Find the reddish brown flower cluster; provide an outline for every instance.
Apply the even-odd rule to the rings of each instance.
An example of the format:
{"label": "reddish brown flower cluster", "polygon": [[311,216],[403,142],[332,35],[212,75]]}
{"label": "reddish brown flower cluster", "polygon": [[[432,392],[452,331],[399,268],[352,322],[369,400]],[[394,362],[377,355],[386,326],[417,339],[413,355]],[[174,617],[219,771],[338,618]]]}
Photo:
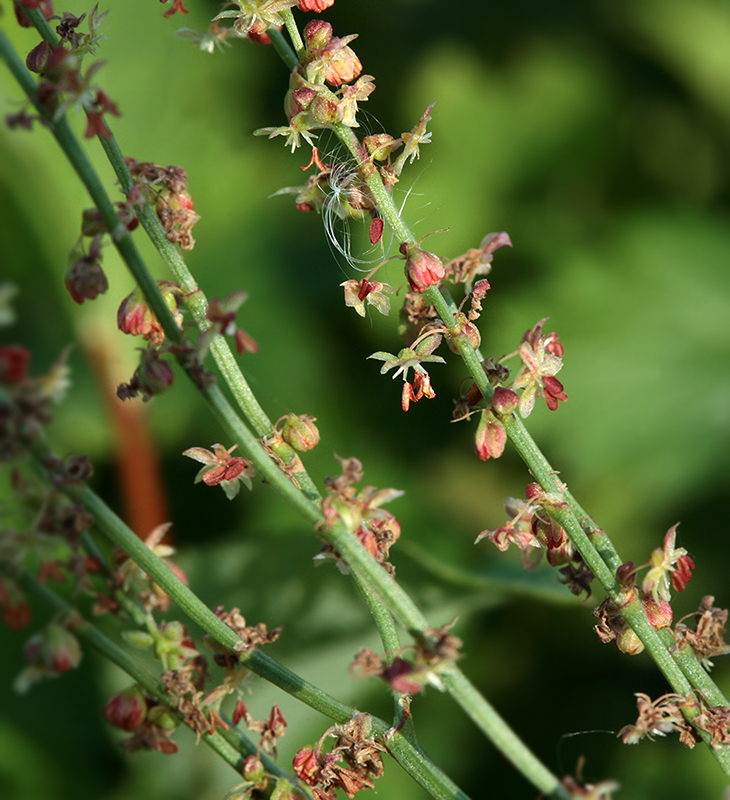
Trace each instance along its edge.
{"label": "reddish brown flower cluster", "polygon": [[272,707],[267,721],[254,719],[243,702],[238,700],[233,716],[233,724],[237,725],[240,720],[244,719],[248,728],[261,736],[258,748],[276,757],[277,753],[277,741],[284,735],[287,723],[277,703]]}
{"label": "reddish brown flower cluster", "polygon": [[[322,501],[323,520],[318,527],[324,531],[330,530],[337,520],[342,522],[359,540],[376,560],[392,575],[395,571],[394,566],[387,561],[390,549],[400,536],[401,527],[394,515],[382,509],[382,505],[401,496],[404,492],[393,489],[377,490],[370,485],[357,492],[354,484],[362,480],[362,465],[356,458],[342,459],[338,457],[342,467],[342,475],[338,478],[327,478],[327,495]],[[328,542],[316,558],[321,559],[334,558],[342,569],[346,569],[339,554]]]}
{"label": "reddish brown flower cluster", "polygon": [[104,709],[104,716],[108,723],[120,730],[132,734],[119,743],[129,753],[147,750],[152,750],[165,754],[174,754],[178,752],[178,745],[171,739],[172,735],[180,723],[180,719],[169,705],[159,703],[154,699],[148,696],[137,686],[131,686],[111,697]]}
{"label": "reddish brown flower cluster", "polygon": [[476,276],[487,276],[491,271],[494,251],[504,246],[512,246],[511,240],[507,232],[489,233],[482,241],[479,247],[470,249],[464,254],[452,259],[445,264],[446,279],[456,284],[463,283],[467,293],[471,292]]}
{"label": "reddish brown flower cluster", "polygon": [[[163,357],[169,354],[173,356],[197,385],[202,388],[210,386],[216,378],[203,366],[201,350],[187,340],[166,339],[164,329],[141,290],[137,289],[123,300],[117,312],[118,327],[124,333],[141,336],[151,344],[141,350],[140,362],[129,383],[120,384],[117,388],[117,396],[123,400],[141,395],[145,402],[168,389],[174,383],[174,374],[170,365]],[[182,314],[178,306],[183,291],[170,281],[157,281],[162,299],[177,326],[182,327]]]}
{"label": "reddish brown flower cluster", "polygon": [[705,667],[709,669],[713,666],[711,659],[717,656],[730,654],[730,646],[724,640],[725,632],[728,616],[728,610],[714,607],[714,597],[708,595],[703,598],[698,611],[690,615],[696,617],[696,625],[694,630],[681,621],[676,625],[675,636],[678,645],[688,644]]}
{"label": "reddish brown flower cluster", "polygon": [[[107,12],[99,14],[96,6],[88,17],[89,34],[81,34],[77,29],[86,17],[86,13],[78,17],[65,11],[56,29],[61,42],[55,47],[45,40],[31,50],[26,59],[26,65],[30,71],[39,74],[42,78],[36,98],[47,121],[56,120],[74,105],[80,104],[87,115],[86,139],[96,135],[108,138],[111,134],[103,119],[104,112],[119,116],[119,110],[104,91],[91,85],[103,62],[95,62],[82,74],[82,60],[86,54],[95,54],[98,43],[102,38],[100,26]],[[16,15],[21,25],[28,26],[32,24],[24,8],[39,8],[48,19],[53,13],[52,4],[46,0],[24,0],[15,4]]]}
{"label": "reddish brown flower cluster", "polygon": [[565,502],[559,494],[546,492],[537,484],[528,484],[526,491],[526,501],[513,498],[505,499],[505,509],[510,518],[505,525],[496,529],[488,529],[481,532],[474,543],[488,537],[502,551],[507,550],[512,543],[522,551],[524,569],[533,569],[541,560],[544,552],[550,565],[559,568],[560,580],[567,585],[571,592],[578,595],[585,591],[588,598],[591,592],[590,585],[594,577],[569,539],[564,529],[553,520],[550,510],[565,507]]}
{"label": "reddish brown flower cluster", "polygon": [[[167,611],[170,604],[170,599],[166,592],[157,584],[131,559],[118,547],[114,552],[112,563],[115,569],[115,576],[114,580],[115,588],[136,597],[143,607],[149,611]],[[144,540],[145,545],[173,571],[177,577],[187,584],[187,577],[183,571],[171,558],[175,551],[173,547],[164,542],[172,523],[165,523],[152,530]]]}
{"label": "reddish brown flower cluster", "polygon": [[47,624],[25,644],[24,654],[28,664],[16,679],[14,686],[17,692],[25,692],[34,683],[48,676],[56,676],[78,666],[82,657],[80,645],[72,630],[73,620],[64,624],[54,621]]}
{"label": "reddish brown flower cluster", "polygon": [[402,694],[412,695],[423,691],[428,683],[441,690],[444,688],[438,673],[447,668],[460,657],[459,650],[462,644],[461,640],[450,632],[453,622],[436,629],[430,629],[424,632],[422,642],[410,648],[409,658],[405,658],[399,655],[392,659],[379,656],[368,648],[362,648],[356,656],[351,666],[351,671],[360,678],[379,676],[389,684],[393,690]]}
{"label": "reddish brown flower cluster", "polygon": [[138,162],[132,158],[125,158],[126,163],[135,182],[135,186],[130,192],[129,199],[138,205],[147,200],[152,203],[168,238],[173,243],[179,243],[182,249],[191,250],[196,244],[191,232],[193,227],[200,218],[195,212],[193,199],[188,190],[187,175],[184,169],[178,166],[163,167],[151,162]]}
{"label": "reddish brown flower cluster", "polygon": [[[97,560],[83,553],[80,547],[82,535],[93,525],[94,518],[85,508],[70,501],[62,491],[68,487],[80,485],[91,476],[93,469],[87,456],[72,455],[62,458],[48,454],[39,464],[45,471],[45,480],[41,481],[20,463],[11,467],[8,462],[23,458],[33,442],[42,441],[43,429],[52,419],[53,404],[63,396],[69,384],[65,353],[46,375],[34,378],[28,374],[30,355],[24,348],[11,345],[0,348],[0,386],[3,396],[0,402],[0,461],[8,464],[7,473],[15,500],[13,516],[8,517],[2,536],[2,558],[15,569],[28,570],[40,583],[73,581],[76,593],[93,595],[92,578],[99,568]],[[0,615],[4,623],[15,630],[31,623],[31,612],[23,590],[10,574],[0,576]],[[35,648],[33,655],[37,667],[41,667],[39,657],[45,658],[48,675],[56,670],[59,662],[55,657],[46,657],[47,651]],[[36,669],[33,674],[41,678],[44,671]]]}
{"label": "reddish brown flower cluster", "polygon": [[[342,789],[348,798],[353,798],[356,793],[364,789],[374,788],[374,780],[382,776],[384,771],[381,754],[386,749],[370,735],[371,719],[367,714],[359,714],[343,725],[336,725],[326,731],[316,746],[302,748],[296,754],[293,761],[294,772],[307,785],[313,787],[312,793],[316,800],[335,800],[337,787]],[[323,751],[323,741],[330,736],[335,740],[330,752]]]}
{"label": "reddish brown flower cluster", "polygon": [[[639,715],[636,722],[621,729],[618,734],[626,744],[633,744],[645,737],[652,739],[657,736],[663,736],[671,732],[678,732],[682,743],[691,748],[701,739],[684,717],[681,709],[696,708],[697,701],[692,697],[686,698],[674,693],[665,694],[653,701],[645,693],[636,693]],[[725,727],[727,732],[727,721]]]}
{"label": "reddish brown flower cluster", "polygon": [[[154,749],[164,753],[176,753],[177,746],[170,737],[181,721],[201,736],[229,726],[220,715],[220,707],[225,697],[233,693],[240,694],[240,683],[246,672],[239,662],[239,654],[226,649],[208,637],[204,641],[215,653],[215,662],[226,669],[224,680],[206,694],[205,688],[210,678],[207,667],[207,660],[197,649],[185,626],[174,620],[158,625],[149,617],[146,630],[126,630],[123,635],[129,645],[152,651],[163,664],[162,680],[170,701],[164,704],[146,695],[139,687],[131,687],[110,700],[105,711],[106,718],[113,725],[134,735],[122,743],[127,750]],[[219,606],[214,613],[241,637],[239,652],[275,641],[280,633],[280,629],[268,632],[265,625],[248,626],[237,607],[228,612]],[[233,721],[234,726],[244,717],[251,728],[261,735],[260,748],[275,754],[275,745],[287,724],[276,705],[273,709],[267,722],[255,721],[242,703],[238,702]],[[154,547],[160,557],[166,557],[171,549],[158,544]],[[134,588],[125,580],[124,590],[135,592]],[[156,603],[151,608],[161,608]]]}
{"label": "reddish brown flower cluster", "polygon": [[232,653],[228,650],[224,650],[219,644],[206,635],[204,641],[208,647],[216,652],[215,662],[222,666],[228,666],[231,662],[231,658],[236,664],[238,661],[238,654],[248,651],[253,648],[275,642],[281,634],[283,629],[279,627],[269,631],[264,623],[259,623],[254,626],[247,625],[246,621],[238,608],[234,608],[228,613],[223,606],[219,606],[213,611],[221,620],[239,636],[240,642],[236,653]]}

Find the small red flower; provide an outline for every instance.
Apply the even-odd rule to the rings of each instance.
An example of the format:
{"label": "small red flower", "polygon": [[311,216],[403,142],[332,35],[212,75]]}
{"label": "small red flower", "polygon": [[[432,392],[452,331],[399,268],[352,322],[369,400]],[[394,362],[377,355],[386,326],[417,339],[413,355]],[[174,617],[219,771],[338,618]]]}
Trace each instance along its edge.
{"label": "small red flower", "polygon": [[214,444],[211,451],[198,447],[189,448],[182,454],[204,464],[195,479],[196,483],[202,481],[209,486],[221,485],[228,499],[233,499],[239,492],[241,483],[245,484],[249,490],[253,489],[251,479],[255,474],[254,466],[250,462],[243,458],[231,456],[232,451],[237,448],[237,444],[226,450],[221,444]]}
{"label": "small red flower", "polygon": [[113,726],[124,731],[131,732],[138,729],[144,721],[147,713],[147,704],[143,694],[137,686],[132,686],[117,694],[109,700],[104,709],[104,718]]}
{"label": "small red flower", "polygon": [[[190,13],[185,8],[183,4],[183,0],[173,0],[173,4],[171,8],[165,12],[163,16],[166,18],[168,18],[175,14],[178,10],[179,11],[184,14]],[[160,2],[164,3],[168,2],[168,0],[160,0]]]}
{"label": "small red flower", "polygon": [[485,461],[491,458],[494,459],[499,458],[503,453],[506,442],[506,432],[503,426],[494,416],[489,410],[483,410],[480,418],[475,437],[475,451],[480,460]]}
{"label": "small red flower", "polygon": [[322,767],[320,759],[319,753],[310,747],[300,748],[295,755],[293,761],[293,769],[296,775],[305,783],[310,786],[315,786],[318,782]]}
{"label": "small red flower", "polygon": [[81,304],[87,299],[92,300],[109,289],[108,281],[101,264],[101,236],[97,234],[94,238],[87,254],[76,250],[72,251],[67,270],[64,279],[64,283],[72,298],[76,303]]}
{"label": "small red flower", "polygon": [[0,348],[0,383],[5,384],[11,384],[18,383],[24,379],[26,375],[27,369],[31,356],[30,352],[26,348],[16,345],[11,345]]}

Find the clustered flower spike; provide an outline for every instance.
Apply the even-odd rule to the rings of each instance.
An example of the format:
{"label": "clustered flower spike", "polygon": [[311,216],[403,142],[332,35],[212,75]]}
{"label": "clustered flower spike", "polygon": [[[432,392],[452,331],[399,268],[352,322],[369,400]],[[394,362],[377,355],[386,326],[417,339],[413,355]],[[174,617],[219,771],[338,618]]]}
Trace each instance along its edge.
{"label": "clustered flower spike", "polygon": [[678,646],[688,643],[697,657],[706,669],[711,669],[713,665],[711,658],[723,655],[730,654],[730,646],[725,641],[725,630],[728,618],[728,610],[714,607],[714,596],[707,595],[703,599],[697,612],[688,616],[693,616],[697,618],[696,626],[694,630],[681,621],[676,625],[675,636]]}
{"label": "clustered flower spike", "polygon": [[[170,596],[157,584],[122,550],[118,549],[114,551],[113,565],[116,569],[115,574],[115,585],[126,592],[134,594],[137,599],[146,610],[151,611],[155,610],[164,612],[168,610],[170,603]],[[187,577],[183,571],[171,558],[175,551],[171,545],[167,544],[164,540],[172,523],[163,523],[152,530],[144,540],[145,545],[179,578],[187,585]]]}
{"label": "clustered flower spike", "polygon": [[679,732],[681,742],[691,748],[700,740],[698,735],[684,717],[682,713],[682,708],[690,708],[696,705],[695,699],[690,696],[686,698],[676,693],[665,694],[653,701],[649,696],[643,693],[635,693],[639,715],[637,721],[632,725],[628,725],[621,729],[618,734],[625,744],[635,744],[645,737],[652,740],[657,736],[664,736],[668,733]]}
{"label": "clustered flower spike", "polygon": [[471,293],[476,276],[487,276],[491,271],[494,251],[504,246],[512,247],[511,239],[506,232],[488,234],[482,241],[479,248],[472,248],[462,255],[448,261],[445,265],[446,278],[455,284],[464,283],[466,292]]}
{"label": "clustered flower spike", "polygon": [[178,243],[183,250],[192,250],[196,244],[191,230],[201,217],[195,212],[194,201],[188,190],[187,175],[184,169],[179,166],[163,167],[152,162],[139,162],[132,158],[125,158],[126,162],[135,184],[129,194],[129,200],[138,206],[148,201],[152,204],[169,240],[174,244]]}
{"label": "clustered flower spike", "polygon": [[449,631],[454,623],[453,621],[437,629],[430,629],[424,632],[423,641],[419,644],[407,649],[413,651],[405,658],[399,655],[392,659],[381,657],[368,648],[362,648],[356,656],[351,666],[351,672],[361,678],[379,676],[388,683],[393,690],[401,694],[411,695],[423,692],[428,684],[442,691],[446,690],[439,674],[448,670],[460,656],[459,650],[462,644],[461,640]]}
{"label": "clustered flower spike", "polygon": [[[31,50],[26,59],[27,68],[41,77],[36,99],[44,118],[57,121],[73,106],[80,105],[87,115],[86,139],[96,135],[108,138],[111,134],[103,119],[103,113],[109,113],[119,117],[120,112],[105,92],[93,85],[93,80],[104,62],[94,62],[83,74],[82,63],[85,54],[95,54],[98,43],[104,38],[100,31],[100,26],[107,12],[98,15],[98,3],[88,17],[89,34],[81,34],[77,29],[87,15],[77,16],[65,11],[56,29],[61,42],[55,47],[45,40]],[[29,26],[31,22],[21,5],[16,2],[15,7],[20,24]],[[33,5],[40,9],[48,19],[53,13],[52,4],[44,0]],[[15,118],[14,123],[28,128],[33,118],[27,115]]]}
{"label": "clustered flower spike", "polygon": [[214,21],[225,19],[234,19],[234,29],[241,34],[252,34],[259,35],[264,34],[268,26],[280,26],[284,24],[279,12],[292,8],[298,4],[298,0],[235,0],[225,5],[235,5],[238,9],[228,9],[221,12],[215,17]]}
{"label": "clustered flower spike", "polygon": [[78,666],[82,657],[82,653],[78,640],[66,625],[53,621],[48,624],[27,642],[24,649],[24,653],[29,664],[16,679],[15,688],[20,694],[26,691],[41,678],[57,675],[65,672]]}

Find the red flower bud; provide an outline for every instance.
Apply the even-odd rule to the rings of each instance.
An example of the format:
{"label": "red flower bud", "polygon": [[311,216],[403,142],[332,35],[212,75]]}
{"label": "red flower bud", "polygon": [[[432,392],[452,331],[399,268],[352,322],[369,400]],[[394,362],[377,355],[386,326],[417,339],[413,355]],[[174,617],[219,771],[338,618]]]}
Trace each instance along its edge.
{"label": "red flower bud", "polygon": [[66,627],[52,621],[42,631],[31,638],[27,643],[24,649],[25,656],[33,665],[52,673],[62,673],[76,667],[80,663],[82,655],[78,640]]}
{"label": "red flower bud", "polygon": [[406,275],[412,291],[419,294],[424,292],[431,286],[436,285],[445,277],[445,271],[442,261],[435,255],[423,250],[416,243],[405,243],[400,246],[400,251],[406,258]]}
{"label": "red flower bud", "polygon": [[300,748],[295,755],[293,759],[293,770],[298,777],[305,783],[310,786],[314,786],[318,783],[321,770],[321,765],[318,753],[311,747]]}
{"label": "red flower bud", "polygon": [[502,414],[507,414],[512,412],[516,409],[519,402],[519,397],[514,391],[501,387],[496,387],[491,405],[496,412]]}
{"label": "red flower bud", "polygon": [[673,619],[673,612],[670,603],[660,598],[655,600],[652,595],[646,595],[642,600],[644,610],[651,625],[657,630],[671,626]]}
{"label": "red flower bud", "polygon": [[316,13],[320,13],[334,4],[335,0],[299,0],[299,4],[298,6],[300,10],[305,12],[310,11],[315,11]]}
{"label": "red flower bud", "polygon": [[10,345],[0,348],[0,384],[11,384],[20,382],[25,378],[31,355],[29,351],[21,346],[14,345]]}
{"label": "red flower bud", "polygon": [[39,74],[43,73],[49,57],[53,49],[52,45],[48,42],[44,40],[30,51],[26,59],[26,66],[29,71]]}
{"label": "red flower bud", "polygon": [[[120,305],[117,315],[118,328],[124,333],[132,335],[140,335],[154,344],[160,344],[164,339],[164,331],[144,298],[141,290],[137,289],[125,298]],[[176,297],[182,293],[181,289],[169,281],[158,281],[163,298],[178,322],[182,321],[177,307]]]}
{"label": "red flower bud", "polygon": [[83,303],[85,299],[92,300],[99,295],[105,293],[109,287],[108,280],[101,265],[101,255],[98,248],[92,247],[88,255],[84,255],[70,261],[64,279],[64,284],[72,298],[77,304]]}
{"label": "red flower bud", "polygon": [[480,460],[485,461],[491,458],[499,458],[503,453],[506,441],[506,431],[500,422],[488,411],[484,410],[482,412],[475,436],[475,451]]}
{"label": "red flower bud", "polygon": [[616,572],[616,577],[623,590],[631,589],[635,586],[636,576],[636,568],[633,562],[629,561],[619,566]]}
{"label": "red flower bud", "polygon": [[258,783],[264,777],[265,771],[263,763],[254,755],[250,755],[245,760],[242,770],[242,774],[245,779],[254,783]]}
{"label": "red flower bud", "polygon": [[321,51],[327,46],[332,38],[333,29],[331,24],[323,20],[311,20],[304,28],[303,33],[308,51]]}
{"label": "red flower bud", "polygon": [[409,677],[415,672],[414,665],[402,658],[396,657],[388,669],[384,672],[383,677],[392,688],[399,693],[408,694],[415,694],[424,690],[423,684]]}
{"label": "red flower bud", "polygon": [[136,685],[128,688],[114,696],[109,700],[104,709],[104,717],[110,724],[119,729],[130,732],[139,728],[145,720],[147,709],[147,703],[141,690]]}

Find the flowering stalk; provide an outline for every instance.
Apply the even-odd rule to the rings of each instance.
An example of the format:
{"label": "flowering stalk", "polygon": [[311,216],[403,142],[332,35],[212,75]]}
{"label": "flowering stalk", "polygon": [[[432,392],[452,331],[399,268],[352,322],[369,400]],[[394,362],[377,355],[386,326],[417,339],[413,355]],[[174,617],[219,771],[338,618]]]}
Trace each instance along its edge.
{"label": "flowering stalk", "polygon": [[[622,592],[615,573],[621,562],[608,537],[597,532],[564,487],[556,482],[553,471],[518,419],[513,413],[503,415],[499,421],[546,493],[558,494],[566,505],[546,510],[567,531],[585,561],[617,602]],[[373,613],[388,653],[397,648],[398,638],[387,606],[418,640],[428,640],[428,625],[419,610],[345,525],[335,521],[325,533],[355,576]],[[140,283],[157,317],[171,341],[180,342],[180,332],[157,288],[125,232],[120,234],[118,217],[78,144],[63,118],[51,124],[56,136],[90,192],[122,254]],[[226,431],[243,447],[259,472],[309,520],[319,525],[322,520],[319,495],[310,480],[302,492],[294,486],[223,397],[218,388],[199,385],[203,394]],[[543,792],[567,796],[554,777],[531,755],[457,669],[453,666],[443,672],[443,680],[457,701],[466,708],[477,723]],[[728,704],[694,659],[673,653],[649,623],[642,603],[635,597],[621,606],[621,613],[642,640],[676,691],[686,696],[694,687]],[[425,281],[408,274],[412,289],[434,307],[487,403],[494,391],[484,371],[478,347],[463,332],[452,297],[437,287],[439,261],[435,256],[424,266]],[[202,332],[210,328],[208,304],[150,206],[138,208],[139,217],[171,267]],[[270,434],[272,425],[256,401],[223,339],[216,335],[211,347],[227,382],[232,386],[237,400],[259,436]],[[427,260],[394,205],[376,169],[362,177],[377,204],[379,218],[389,223],[409,261]],[[172,587],[171,595],[212,634],[227,647],[235,647],[237,637],[182,585],[178,586],[161,562],[159,585]],[[301,692],[302,682],[272,665],[269,657],[255,651],[250,655],[249,666],[258,665],[268,679]],[[112,136],[100,137],[126,192],[132,189],[131,175]],[[148,558],[148,548],[125,534],[106,516],[106,523],[134,559],[156,567]],[[359,165],[363,165],[363,151],[351,128],[339,121],[327,125],[337,133]],[[84,488],[68,492],[103,517],[101,501]],[[302,55],[303,45],[289,9],[281,13],[298,54]],[[36,89],[6,55],[2,39],[0,49],[32,100]],[[713,750],[728,773],[728,747]],[[46,37],[50,29],[38,10],[31,12]],[[292,61],[290,48],[279,46],[279,51],[289,67]],[[281,45],[281,33],[272,31],[272,39]],[[335,712],[351,714],[353,710],[342,707]]]}
{"label": "flowering stalk", "polygon": [[[70,498],[81,504],[93,514],[98,528],[174,600],[180,609],[223,647],[237,654],[239,661],[252,671],[336,722],[344,723],[359,712],[355,709],[343,704],[292,672],[259,649],[241,650],[241,641],[236,633],[208,608],[168,566],[119,519],[89,487],[64,486],[64,490]],[[465,794],[401,733],[392,733],[386,722],[373,717],[373,732],[385,738],[385,743],[392,755],[414,779],[432,792],[432,796],[446,800],[468,800]],[[155,695],[161,691],[165,698],[164,688],[125,652],[108,640],[92,626],[87,624],[83,629],[94,647],[109,657],[143,686],[152,688]],[[42,592],[45,602],[63,603],[45,587],[38,586],[33,579],[27,578],[27,582],[35,593]],[[37,441],[31,446],[38,463],[43,461],[44,447]],[[226,753],[225,745],[214,737],[213,746]],[[230,732],[222,731],[223,738],[228,739]]]}
{"label": "flowering stalk", "polygon": [[[89,622],[81,619],[76,611],[44,584],[40,584],[26,572],[15,570],[6,563],[1,563],[0,570],[54,611],[67,615],[72,614],[74,621],[74,634],[84,641],[98,653],[108,659],[133,678],[136,683],[143,687],[146,693],[162,705],[169,705],[170,698],[161,682],[136,660]],[[232,767],[239,773],[246,756],[257,752],[256,746],[238,730],[219,730],[212,734],[202,734],[202,739]],[[262,758],[268,771],[286,777],[290,777],[264,754]],[[182,715],[178,712],[173,712],[181,719]]]}
{"label": "flowering stalk", "polygon": [[[622,590],[615,573],[622,561],[606,534],[596,534],[593,542],[588,534],[597,531],[592,522],[586,531],[579,519],[588,519],[587,515],[577,516],[582,510],[565,488],[556,481],[554,472],[518,417],[512,412],[503,416],[500,420],[509,438],[544,491],[558,494],[563,502],[546,510],[555,521],[563,527],[585,562],[620,608],[621,614],[638,636],[676,692],[688,696],[694,687],[714,685],[706,674],[700,680],[700,670],[682,669],[647,618],[643,603],[635,596],[628,602],[621,602]],[[374,200],[379,216],[392,228],[396,241],[401,242],[401,252],[410,247],[418,247],[415,238],[403,220],[377,169],[368,169],[365,152],[349,124],[335,120],[327,124],[349,151]],[[485,402],[490,402],[495,392],[482,365],[482,356],[467,336],[460,335],[456,305],[444,287],[437,287],[438,276],[429,279],[423,287],[415,285],[408,274],[412,290],[423,294],[425,302],[433,305],[447,332],[454,335],[453,342],[475,382]],[[730,753],[726,745],[711,749],[727,774],[730,774]],[[729,705],[715,686],[712,695]],[[695,716],[692,712],[682,709],[687,716]],[[558,381],[556,391],[563,391]],[[564,399],[564,394],[553,400]]]}

